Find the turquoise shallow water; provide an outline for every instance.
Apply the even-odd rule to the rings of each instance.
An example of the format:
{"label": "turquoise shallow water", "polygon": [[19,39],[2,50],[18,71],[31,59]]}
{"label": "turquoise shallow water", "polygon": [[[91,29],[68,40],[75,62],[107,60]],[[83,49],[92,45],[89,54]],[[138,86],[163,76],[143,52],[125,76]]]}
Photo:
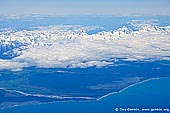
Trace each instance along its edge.
{"label": "turquoise shallow water", "polygon": [[168,112],[168,109],[170,109],[170,82],[170,78],[160,78],[158,79],[154,79],[137,84],[126,89],[119,93],[112,94],[100,100],[96,101],[80,101],[60,102],[51,103],[36,105],[25,105],[1,110],[0,113],[104,113],[123,112],[122,110],[126,110],[128,112],[142,112],[142,110],[147,110],[144,108],[147,108],[148,112],[157,112],[153,110],[158,110],[158,112]]}

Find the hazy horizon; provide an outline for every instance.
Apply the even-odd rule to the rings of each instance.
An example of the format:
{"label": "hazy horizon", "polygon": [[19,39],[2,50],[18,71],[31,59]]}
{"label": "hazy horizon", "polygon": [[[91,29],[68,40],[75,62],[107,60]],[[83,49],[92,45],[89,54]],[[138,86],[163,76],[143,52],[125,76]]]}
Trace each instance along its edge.
{"label": "hazy horizon", "polygon": [[117,16],[126,15],[170,15],[170,0],[144,0],[140,1],[132,0],[103,0],[99,1],[95,0],[92,1],[88,0],[84,1],[80,0],[72,0],[74,1],[64,0],[61,1],[57,0],[31,0],[27,1],[15,0],[12,1],[8,0],[4,0],[6,1],[1,1],[0,8],[1,6],[0,13],[2,15],[6,14],[31,15],[35,14],[46,15],[85,15],[89,14],[94,15],[113,15]]}

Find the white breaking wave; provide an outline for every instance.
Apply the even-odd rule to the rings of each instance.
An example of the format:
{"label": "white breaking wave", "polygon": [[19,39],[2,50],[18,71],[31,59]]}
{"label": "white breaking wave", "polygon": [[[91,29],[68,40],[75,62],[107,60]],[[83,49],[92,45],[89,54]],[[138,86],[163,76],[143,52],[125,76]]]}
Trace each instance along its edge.
{"label": "white breaking wave", "polygon": [[38,94],[34,94],[26,93],[21,91],[15,90],[11,90],[3,88],[0,88],[0,90],[3,90],[7,92],[17,93],[25,96],[29,96],[40,97],[48,98],[59,99],[82,99],[86,100],[84,99],[89,100],[93,100],[96,98],[89,97],[85,97],[79,96],[81,97],[75,97],[63,96],[49,95]]}
{"label": "white breaking wave", "polygon": [[122,58],[129,61],[144,60],[170,60],[170,26],[160,27],[146,23],[134,21],[130,24],[136,29],[134,30],[125,26],[116,30],[107,32],[105,31],[99,32],[95,34],[89,35],[87,33],[88,31],[97,29],[99,27],[86,27],[70,25],[68,26],[59,26],[39,27],[35,30],[29,31],[26,30],[14,32],[10,31],[5,31],[0,33],[0,48],[3,55],[8,55],[9,53],[16,57],[8,60],[0,59],[0,69],[10,69],[15,71],[20,70],[24,67],[34,66],[44,68],[74,68],[78,67],[83,68],[94,66],[99,67],[111,65],[114,65],[114,60],[117,58]]}

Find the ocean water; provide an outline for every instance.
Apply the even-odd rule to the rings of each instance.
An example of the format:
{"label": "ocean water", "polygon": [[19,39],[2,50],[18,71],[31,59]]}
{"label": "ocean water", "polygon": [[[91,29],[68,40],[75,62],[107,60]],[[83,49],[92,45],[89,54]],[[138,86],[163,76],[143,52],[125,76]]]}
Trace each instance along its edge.
{"label": "ocean water", "polygon": [[170,20],[169,16],[144,16],[123,17],[82,15],[80,16],[72,16],[56,17],[40,15],[35,16],[25,16],[17,18],[10,18],[7,16],[1,16],[0,25],[0,100],[0,113],[31,113],[46,113],[59,113],[102,113],[125,112],[169,112],[170,106],[170,88],[168,87],[170,84],[170,36],[169,24]]}
{"label": "ocean water", "polygon": [[11,112],[16,113],[20,113],[24,112],[29,113],[31,108],[32,111],[30,112],[35,113],[39,113],[37,112],[45,113],[49,112],[54,113],[58,112],[59,113],[66,113],[70,112],[83,113],[103,113],[124,112],[161,112],[169,112],[170,102],[169,103],[170,97],[170,91],[168,86],[170,85],[170,78],[158,78],[160,79],[155,79],[147,81],[144,82],[133,86],[126,89],[119,93],[113,94],[110,95],[100,100],[96,101],[79,101],[59,102],[49,103],[45,104],[35,105],[25,105],[17,107],[12,108],[4,109],[0,111],[2,113],[9,113]]}
{"label": "ocean water", "polygon": [[[96,100],[112,92],[118,92],[123,89],[129,86],[148,79],[154,78],[165,77],[169,77],[170,70],[169,69],[169,62],[165,61],[152,62],[127,62],[123,65],[101,68],[95,68],[95,67],[83,69],[77,68],[79,69],[37,69],[34,67],[26,69],[20,72],[9,72],[5,70],[1,72],[0,81],[1,79],[1,87],[8,89],[10,89],[5,91],[1,89],[0,96],[1,108],[11,109],[10,107],[17,105],[21,106],[24,105],[24,108],[20,107],[15,109],[26,109],[33,104],[33,108],[35,107],[37,110],[42,109],[46,106],[53,106],[51,111],[55,112],[59,108],[54,108],[55,104],[50,104],[56,102],[57,106],[61,104],[62,108],[63,107],[68,105],[69,109],[72,105],[71,103],[75,103],[75,105],[73,104],[74,109],[76,104],[81,111],[81,107],[79,108],[79,103],[89,106],[94,103],[100,104],[101,100],[103,105],[107,104],[102,101],[108,100],[109,102],[108,104],[114,106],[112,107],[123,105],[125,108],[128,105],[135,107],[136,104],[138,108],[140,105],[151,108],[145,101],[149,98],[150,103],[153,107],[157,107],[157,105],[164,107],[164,105],[170,105],[168,99],[170,99],[169,94],[169,89],[168,85],[169,83],[168,79],[163,79],[166,83],[156,84],[156,81],[152,86],[152,80],[142,85],[138,84],[136,89],[132,87],[129,94],[124,93],[129,91],[128,89],[124,91],[119,94],[112,94],[115,95],[121,95],[120,97],[114,96],[114,100],[111,96],[101,99],[98,103]],[[163,102],[155,104],[154,100],[160,98],[157,100]],[[63,98],[52,98],[56,95]],[[147,86],[145,89],[145,84],[151,84],[151,86]],[[88,108],[93,109],[101,108],[96,106],[96,108]],[[126,103],[126,98],[130,98]],[[157,90],[154,92],[159,94],[155,94],[152,91]],[[137,105],[135,102],[137,101],[139,101]],[[131,92],[136,93],[131,95]],[[50,103],[44,105],[43,103]],[[155,86],[155,89],[151,88]],[[41,103],[43,105],[37,105]],[[7,110],[1,110],[5,112]],[[104,113],[104,110],[100,112]],[[108,113],[111,111],[108,109]],[[134,99],[130,100],[132,97]],[[133,103],[128,103],[134,101]],[[153,104],[152,100],[153,98]]]}

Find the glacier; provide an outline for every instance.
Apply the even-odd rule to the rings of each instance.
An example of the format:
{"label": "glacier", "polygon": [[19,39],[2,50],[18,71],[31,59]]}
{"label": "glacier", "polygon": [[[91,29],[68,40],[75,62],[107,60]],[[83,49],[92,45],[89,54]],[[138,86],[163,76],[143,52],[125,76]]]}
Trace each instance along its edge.
{"label": "glacier", "polygon": [[87,16],[69,17],[39,17],[34,16],[28,17],[23,17],[16,16],[12,17],[5,17],[0,19],[0,99],[0,109],[20,105],[27,103],[33,104],[37,104],[60,101],[83,101],[98,100],[101,98],[113,93],[120,92],[128,87],[146,80],[161,77],[169,77],[170,53],[170,32],[169,17],[111,17],[103,16],[91,17]]}
{"label": "glacier", "polygon": [[95,66],[100,67],[111,65],[115,65],[114,64],[118,59],[122,59],[128,61],[133,61],[166,60],[170,60],[170,26],[158,26],[148,22],[134,20],[127,23],[127,26],[123,26],[115,30],[105,31],[100,31],[96,33],[89,34],[87,32],[101,28],[97,26],[93,26],[71,25],[41,26],[37,27],[32,30],[19,30],[19,31],[11,29],[4,30],[3,32],[0,32],[0,69],[22,70],[22,68],[27,67],[35,66],[41,68],[76,68],[78,67],[83,68]]}

